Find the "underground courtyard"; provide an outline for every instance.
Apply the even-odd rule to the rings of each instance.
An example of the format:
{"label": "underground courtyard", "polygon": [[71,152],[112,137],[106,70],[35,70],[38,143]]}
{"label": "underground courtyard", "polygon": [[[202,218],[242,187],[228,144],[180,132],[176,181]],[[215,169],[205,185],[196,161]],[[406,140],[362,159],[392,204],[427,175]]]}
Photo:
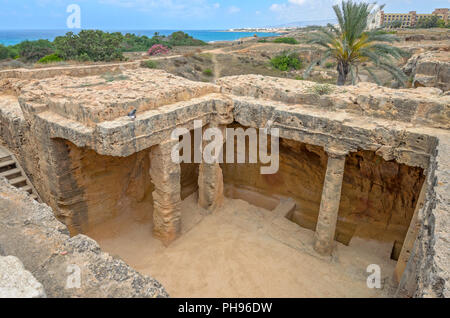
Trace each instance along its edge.
{"label": "underground courtyard", "polygon": [[[427,232],[420,231],[419,222],[433,222],[436,231],[443,222],[435,212],[446,208],[441,186],[448,157],[448,120],[440,115],[449,100],[425,88],[426,100],[414,92],[382,88],[369,84],[337,89],[327,95],[311,95],[311,83],[253,75],[219,78],[216,84],[192,82],[158,70],[135,69],[131,71],[111,65],[118,79],[106,82],[99,67],[64,69],[64,75],[45,74],[46,70],[10,76],[30,78],[23,82],[9,79],[0,99],[8,111],[1,113],[3,145],[10,152],[0,164],[2,173],[13,181],[21,168],[30,178],[22,182],[32,184],[31,193],[39,193],[38,201],[48,205],[59,222],[54,246],[70,246],[57,257],[85,257],[93,253],[109,266],[94,267],[86,261],[81,267],[102,281],[113,265],[112,280],[115,285],[134,277],[132,286],[152,278],[157,281],[152,286],[165,289],[171,297],[387,297],[432,294],[437,289],[428,275],[440,275],[438,271],[428,272]],[[181,128],[195,135],[195,122],[200,120],[204,123],[200,129],[279,129],[278,166],[276,173],[262,174],[263,162],[250,160],[251,140],[243,138],[246,163],[230,162],[175,163],[170,155],[178,141],[170,137],[174,129]],[[13,255],[27,250],[0,236],[3,250]],[[221,152],[238,158],[243,150],[222,144]],[[25,241],[25,246],[47,254],[47,247],[39,244]],[[373,287],[368,281],[377,268],[380,282]],[[24,229],[13,233],[5,226],[5,235],[14,235],[19,241]],[[41,267],[29,258],[27,267]],[[95,285],[91,282],[89,293],[96,295]],[[126,115],[136,108],[136,119]],[[48,281],[48,274],[42,273],[42,281]],[[49,231],[54,225],[46,225],[42,229]],[[44,266],[57,266],[51,262]]]}

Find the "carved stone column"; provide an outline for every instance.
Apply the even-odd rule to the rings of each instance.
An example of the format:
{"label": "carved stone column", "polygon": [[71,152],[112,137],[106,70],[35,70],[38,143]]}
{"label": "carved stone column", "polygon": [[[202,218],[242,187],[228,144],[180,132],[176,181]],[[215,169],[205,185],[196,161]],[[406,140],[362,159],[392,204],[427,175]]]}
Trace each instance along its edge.
{"label": "carved stone column", "polygon": [[[219,152],[215,154],[216,163],[208,163],[203,160],[199,168],[199,177],[198,181],[199,189],[199,199],[198,204],[209,212],[212,212],[223,205],[224,199],[224,189],[222,169],[221,168],[218,160],[223,154],[223,144],[226,139],[226,126],[224,125],[210,124],[204,128],[217,128],[222,134],[223,138]],[[203,149],[208,142],[203,141]]]}
{"label": "carved stone column", "polygon": [[411,251],[412,251],[420,229],[420,225],[419,212],[423,207],[425,203],[427,190],[427,185],[425,180],[425,183],[422,187],[414,213],[406,236],[404,242],[394,273],[394,277],[397,283],[400,283],[403,275],[407,267],[407,264],[411,256]]}
{"label": "carved stone column", "polygon": [[154,236],[160,239],[166,246],[178,237],[181,231],[181,186],[180,182],[181,176],[181,171],[180,164],[174,162],[171,157],[172,148],[177,144],[177,141],[167,141],[153,148],[150,153],[150,175],[155,188],[153,195],[154,204],[153,219],[154,226],[153,231]]}
{"label": "carved stone column", "polygon": [[320,255],[331,255],[333,248],[337,221],[341,195],[342,184],[344,172],[346,156],[347,152],[328,151],[328,162],[326,175],[324,183],[320,209],[314,240],[314,248]]}

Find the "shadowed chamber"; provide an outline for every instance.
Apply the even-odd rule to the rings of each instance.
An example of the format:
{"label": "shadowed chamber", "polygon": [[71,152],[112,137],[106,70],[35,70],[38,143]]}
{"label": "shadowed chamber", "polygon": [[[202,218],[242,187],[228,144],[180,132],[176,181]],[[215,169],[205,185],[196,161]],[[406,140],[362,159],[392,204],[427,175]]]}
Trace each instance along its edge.
{"label": "shadowed chamber", "polygon": [[[346,160],[335,240],[348,246],[353,236],[392,244],[392,259],[397,260],[417,204],[420,191],[425,180],[422,168],[417,168],[385,160],[371,151],[360,151],[346,155]],[[320,207],[328,157],[323,148],[286,139],[280,139],[280,169],[276,174],[264,175],[260,173],[261,164],[222,164],[226,193],[229,198],[245,200],[253,205],[272,210],[278,205],[280,198],[293,198],[297,204],[296,210],[287,216],[292,221],[304,228],[314,231],[317,225],[317,220]]]}

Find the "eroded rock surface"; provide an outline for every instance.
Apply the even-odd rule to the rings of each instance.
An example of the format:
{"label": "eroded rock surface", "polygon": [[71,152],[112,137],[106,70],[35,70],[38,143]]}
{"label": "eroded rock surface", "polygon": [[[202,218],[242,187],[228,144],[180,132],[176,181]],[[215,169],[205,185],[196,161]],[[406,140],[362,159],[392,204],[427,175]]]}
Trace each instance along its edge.
{"label": "eroded rock surface", "polygon": [[42,284],[37,281],[30,272],[26,270],[21,262],[17,257],[11,256],[0,256],[0,298],[47,298]]}
{"label": "eroded rock surface", "polygon": [[70,237],[67,228],[54,217],[53,212],[48,206],[40,204],[33,200],[27,195],[12,187],[2,178],[0,182],[0,245],[3,252],[9,255],[14,255],[20,258],[24,265],[43,285],[48,297],[168,297],[162,285],[150,277],[141,275],[122,261],[103,252],[95,241],[85,236],[81,235]]}
{"label": "eroded rock surface", "polygon": [[402,70],[408,75],[411,76],[414,87],[435,87],[441,89],[446,92],[450,90],[450,55],[448,51],[439,51],[433,52],[420,53],[412,56]]}

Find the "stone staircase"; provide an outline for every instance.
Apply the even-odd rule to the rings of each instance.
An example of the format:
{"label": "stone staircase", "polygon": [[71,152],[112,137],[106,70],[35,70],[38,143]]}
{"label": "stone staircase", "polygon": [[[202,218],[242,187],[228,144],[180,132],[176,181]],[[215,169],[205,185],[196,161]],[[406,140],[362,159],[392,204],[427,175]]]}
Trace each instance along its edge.
{"label": "stone staircase", "polygon": [[21,190],[29,193],[33,199],[39,202],[42,202],[41,198],[30,181],[20,165],[14,155],[5,148],[0,145],[0,177],[5,177],[11,185]]}

